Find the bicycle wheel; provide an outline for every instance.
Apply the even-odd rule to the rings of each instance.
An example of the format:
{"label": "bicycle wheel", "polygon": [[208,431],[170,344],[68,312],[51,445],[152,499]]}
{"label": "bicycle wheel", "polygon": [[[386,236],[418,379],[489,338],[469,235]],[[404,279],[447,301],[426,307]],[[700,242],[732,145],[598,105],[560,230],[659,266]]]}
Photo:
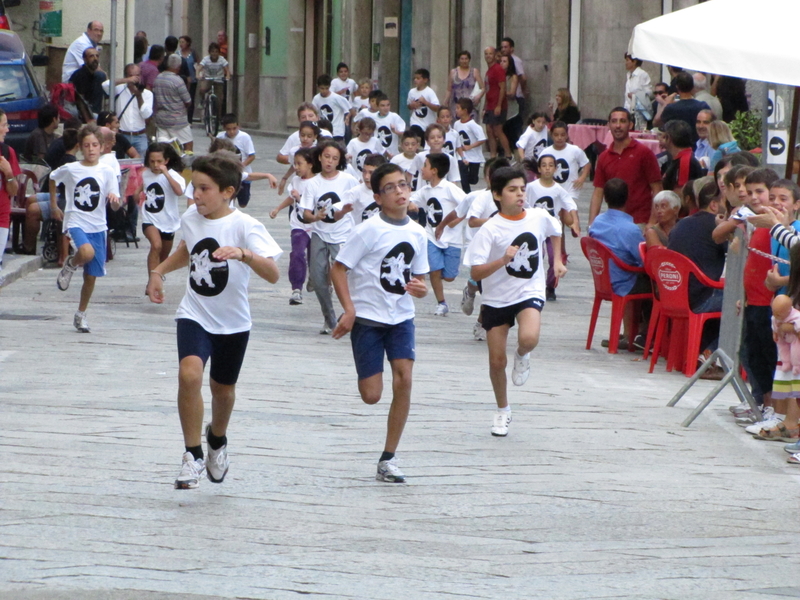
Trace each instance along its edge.
{"label": "bicycle wheel", "polygon": [[207,132],[209,136],[216,137],[219,131],[219,103],[218,98],[214,95],[210,95],[208,103],[208,112],[209,114],[208,119]]}

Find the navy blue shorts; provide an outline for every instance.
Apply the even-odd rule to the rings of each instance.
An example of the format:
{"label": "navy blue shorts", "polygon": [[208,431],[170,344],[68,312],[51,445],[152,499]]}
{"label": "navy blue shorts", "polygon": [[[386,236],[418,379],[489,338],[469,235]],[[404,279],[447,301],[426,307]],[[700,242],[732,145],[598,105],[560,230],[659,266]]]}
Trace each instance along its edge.
{"label": "navy blue shorts", "polygon": [[251,197],[251,182],[246,180],[241,182],[240,188],[237,194],[237,199],[239,206],[243,208],[248,205]]}
{"label": "navy blue shorts", "polygon": [[516,317],[522,310],[529,308],[533,308],[541,312],[546,301],[536,298],[531,298],[521,302],[501,308],[497,308],[482,304],[481,311],[482,327],[487,331],[495,327],[505,325],[513,327],[515,323]]}
{"label": "navy blue shorts", "polygon": [[415,360],[415,327],[413,318],[398,324],[385,327],[370,326],[358,322],[354,323],[350,336],[357,371],[358,379],[362,380],[384,371],[384,352],[389,361],[400,359],[406,359]]}
{"label": "navy blue shorts", "polygon": [[220,384],[227,385],[232,385],[236,384],[242,365],[249,338],[249,331],[230,334],[210,334],[198,323],[190,319],[177,319],[177,338],[179,361],[189,356],[196,356],[202,359],[204,367],[209,358],[211,359],[210,374],[211,379]]}
{"label": "navy blue shorts", "polygon": [[[160,238],[163,241],[173,241],[175,237],[175,232],[164,232],[160,230],[156,230],[159,232]],[[142,223],[142,232],[146,237],[146,230],[151,227],[156,227],[150,223]]]}

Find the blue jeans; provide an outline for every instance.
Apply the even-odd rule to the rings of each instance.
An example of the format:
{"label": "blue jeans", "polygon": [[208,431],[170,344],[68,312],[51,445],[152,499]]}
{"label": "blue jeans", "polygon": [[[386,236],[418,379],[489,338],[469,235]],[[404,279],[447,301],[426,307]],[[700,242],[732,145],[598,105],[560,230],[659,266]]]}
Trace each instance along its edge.
{"label": "blue jeans", "polygon": [[137,151],[143,159],[147,149],[148,143],[147,134],[133,135],[127,135],[123,134],[124,136],[131,144]]}

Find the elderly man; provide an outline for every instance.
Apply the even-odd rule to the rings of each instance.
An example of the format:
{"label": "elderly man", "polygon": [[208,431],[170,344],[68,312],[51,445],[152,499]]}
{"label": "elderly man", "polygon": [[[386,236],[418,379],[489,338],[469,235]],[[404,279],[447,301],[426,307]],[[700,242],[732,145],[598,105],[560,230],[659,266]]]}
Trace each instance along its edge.
{"label": "elderly man", "polygon": [[704,169],[709,169],[711,155],[714,153],[714,149],[712,148],[708,139],[709,129],[710,123],[716,119],[711,110],[704,109],[698,113],[695,127],[698,138],[698,140],[695,146],[694,157],[700,162]]}
{"label": "elderly man", "polygon": [[[116,81],[115,94],[115,107],[120,125],[120,132],[142,157],[146,153],[148,142],[146,132],[146,121],[153,113],[153,93],[146,89],[141,80],[141,71],[138,65],[132,63],[125,66],[124,73],[124,78]],[[110,82],[106,81],[103,85],[104,92],[108,93]]]}
{"label": "elderly man", "polygon": [[77,93],[81,95],[95,115],[101,111],[104,97],[103,83],[107,78],[106,74],[99,69],[99,51],[94,48],[87,48],[83,54],[84,64],[71,75],[69,82],[73,84]]}
{"label": "elderly man", "polygon": [[168,56],[167,63],[167,69],[158,75],[153,86],[154,106],[154,120],[156,127],[156,137],[158,142],[169,142],[176,139],[188,151],[193,149],[193,139],[191,129],[187,117],[187,110],[191,102],[190,94],[184,82],[179,75],[182,59],[178,53]]}
{"label": "elderly man", "polygon": [[706,102],[710,108],[715,118],[722,118],[722,106],[720,101],[708,91],[708,80],[705,74],[697,71],[693,76],[694,87],[693,91],[695,99],[702,102]]}
{"label": "elderly man", "polygon": [[72,75],[76,71],[84,64],[84,51],[89,48],[96,48],[103,36],[104,31],[104,27],[102,23],[98,21],[92,21],[87,26],[87,30],[69,46],[64,61],[62,68],[62,83],[69,83]]}

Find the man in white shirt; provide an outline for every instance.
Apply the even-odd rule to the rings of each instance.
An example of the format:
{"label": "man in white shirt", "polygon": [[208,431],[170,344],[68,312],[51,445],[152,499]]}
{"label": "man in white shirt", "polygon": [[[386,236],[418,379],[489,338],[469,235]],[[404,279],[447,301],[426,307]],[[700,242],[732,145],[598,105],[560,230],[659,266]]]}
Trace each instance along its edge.
{"label": "man in white shirt", "polygon": [[[124,73],[124,78],[116,81],[115,94],[115,108],[120,124],[120,131],[137,151],[140,156],[144,156],[148,143],[146,132],[146,120],[153,115],[153,95],[151,91],[144,88],[140,81],[141,72],[138,65],[132,63],[125,66]],[[108,80],[103,83],[103,90],[108,94],[110,82]]]}
{"label": "man in white shirt", "polygon": [[84,64],[84,60],[83,55],[85,50],[89,48],[96,48],[103,36],[104,31],[104,27],[102,23],[98,21],[91,21],[87,26],[87,30],[69,46],[62,67],[62,83],[68,83],[72,74]]}

